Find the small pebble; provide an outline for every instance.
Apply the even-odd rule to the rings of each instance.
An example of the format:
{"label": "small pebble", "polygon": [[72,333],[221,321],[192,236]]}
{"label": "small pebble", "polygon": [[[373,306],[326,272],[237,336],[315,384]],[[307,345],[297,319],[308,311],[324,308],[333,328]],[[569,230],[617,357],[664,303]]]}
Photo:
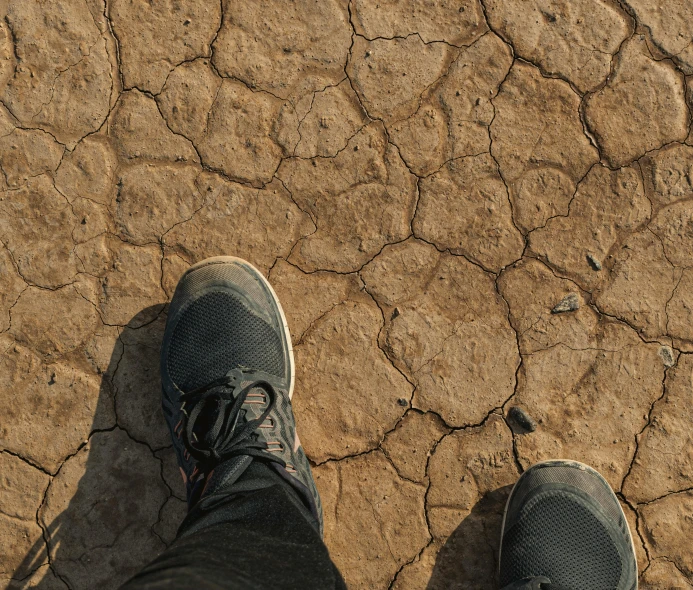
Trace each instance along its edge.
{"label": "small pebble", "polygon": [[398,404],[403,407],[407,407],[409,405],[407,400],[403,398],[399,398],[397,401]]}
{"label": "small pebble", "polygon": [[670,367],[674,366],[675,362],[674,354],[672,349],[668,346],[661,346],[659,350],[659,355],[662,359],[663,363],[666,367]]}
{"label": "small pebble", "polygon": [[579,309],[579,299],[577,293],[570,293],[562,299],[551,311],[552,314],[564,313],[565,312],[575,311]]}
{"label": "small pebble", "polygon": [[517,406],[514,406],[509,409],[508,417],[516,423],[520,427],[529,432],[534,432],[537,427],[537,422],[521,408]]}
{"label": "small pebble", "polygon": [[598,271],[602,270],[602,264],[591,254],[587,254],[587,260],[593,270]]}

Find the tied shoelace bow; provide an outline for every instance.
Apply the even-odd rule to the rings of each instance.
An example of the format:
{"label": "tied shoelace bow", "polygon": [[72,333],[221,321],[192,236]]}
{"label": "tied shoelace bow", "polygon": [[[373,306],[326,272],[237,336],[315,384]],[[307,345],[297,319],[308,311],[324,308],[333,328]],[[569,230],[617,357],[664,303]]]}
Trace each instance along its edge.
{"label": "tied shoelace bow", "polygon": [[[189,453],[200,463],[203,470],[212,469],[221,462],[231,458],[244,455],[264,458],[285,466],[285,461],[268,451],[268,444],[258,440],[255,431],[261,426],[275,406],[277,394],[273,386],[264,380],[257,380],[240,389],[229,376],[225,376],[180,396],[181,410],[183,415],[181,428],[183,441]],[[267,407],[259,417],[240,424],[241,408],[250,392],[258,387],[267,394],[269,401]],[[214,420],[200,429],[206,432],[199,439],[195,431],[200,421],[208,421],[211,415]],[[215,402],[216,408],[210,408],[211,402]],[[233,394],[238,388],[238,394]]]}

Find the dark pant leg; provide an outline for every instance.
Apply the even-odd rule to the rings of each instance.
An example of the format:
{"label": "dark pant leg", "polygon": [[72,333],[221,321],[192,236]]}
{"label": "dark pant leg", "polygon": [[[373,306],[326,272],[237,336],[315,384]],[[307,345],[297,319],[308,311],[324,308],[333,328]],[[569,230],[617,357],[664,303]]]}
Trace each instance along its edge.
{"label": "dark pant leg", "polygon": [[256,460],[248,468],[242,477],[223,494],[203,498],[188,515],[179,529],[177,539],[156,559],[121,588],[128,590],[183,590],[294,588],[299,589],[346,589],[344,583],[317,531],[317,525],[293,488],[270,468]]}

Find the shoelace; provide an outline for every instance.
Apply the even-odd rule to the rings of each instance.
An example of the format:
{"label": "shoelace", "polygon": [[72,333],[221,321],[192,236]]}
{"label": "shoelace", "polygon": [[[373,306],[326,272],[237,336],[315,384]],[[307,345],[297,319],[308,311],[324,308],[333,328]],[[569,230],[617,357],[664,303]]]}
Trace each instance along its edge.
{"label": "shoelace", "polygon": [[[242,388],[234,395],[237,388],[230,377],[225,376],[180,396],[182,415],[182,438],[187,450],[200,464],[204,472],[210,470],[223,461],[241,455],[260,457],[280,464],[285,467],[286,463],[275,454],[269,452],[267,444],[254,437],[255,432],[263,423],[276,404],[277,394],[271,383],[261,380],[257,380]],[[251,391],[259,387],[268,395],[269,401],[267,407],[260,417],[247,421],[241,426],[239,422],[242,406]],[[210,427],[205,430],[205,434],[200,440],[195,433],[195,428],[201,418],[206,419],[209,415],[209,404],[213,400],[217,403],[212,415],[216,414]]]}

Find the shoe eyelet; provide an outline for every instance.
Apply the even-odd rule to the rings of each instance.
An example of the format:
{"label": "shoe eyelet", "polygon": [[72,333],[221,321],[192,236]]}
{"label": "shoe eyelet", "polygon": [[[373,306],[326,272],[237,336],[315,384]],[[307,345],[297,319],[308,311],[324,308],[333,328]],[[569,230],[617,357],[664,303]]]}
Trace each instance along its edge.
{"label": "shoe eyelet", "polygon": [[265,444],[267,444],[267,451],[270,452],[276,452],[280,453],[284,452],[285,448],[281,441],[269,441]]}
{"label": "shoe eyelet", "polygon": [[268,417],[260,426],[260,428],[267,428],[272,429],[275,427],[275,423],[273,418]]}

